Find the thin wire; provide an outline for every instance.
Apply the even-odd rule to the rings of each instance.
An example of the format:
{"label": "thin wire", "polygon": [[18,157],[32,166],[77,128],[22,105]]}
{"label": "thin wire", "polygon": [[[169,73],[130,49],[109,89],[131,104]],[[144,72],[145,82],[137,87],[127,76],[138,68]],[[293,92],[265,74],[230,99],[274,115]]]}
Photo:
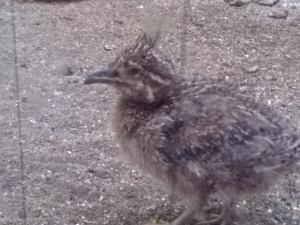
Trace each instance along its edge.
{"label": "thin wire", "polygon": [[189,18],[188,14],[190,10],[190,0],[184,0],[183,12],[182,27],[181,44],[181,63],[180,74],[183,75],[185,74],[186,63],[187,53],[187,41],[188,23],[188,18]]}
{"label": "thin wire", "polygon": [[26,205],[25,187],[24,182],[24,157],[22,141],[23,139],[22,131],[21,114],[21,108],[20,93],[19,80],[18,61],[17,50],[16,29],[16,24],[15,7],[14,0],[10,0],[11,11],[12,19],[12,33],[13,43],[14,71],[15,75],[16,91],[16,95],[17,99],[16,104],[17,113],[18,125],[18,136],[19,140],[18,142],[19,146],[20,160],[21,180],[22,196],[22,210],[23,224],[26,225],[27,222]]}

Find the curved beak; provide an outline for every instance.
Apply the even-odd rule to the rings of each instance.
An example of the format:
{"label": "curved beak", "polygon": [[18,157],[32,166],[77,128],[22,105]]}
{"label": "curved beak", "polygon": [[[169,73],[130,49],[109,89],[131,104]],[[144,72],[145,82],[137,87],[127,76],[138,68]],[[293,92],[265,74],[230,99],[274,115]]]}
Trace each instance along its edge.
{"label": "curved beak", "polygon": [[84,84],[103,83],[108,83],[110,79],[108,78],[109,74],[108,70],[102,70],[97,72],[96,72],[90,75],[85,79]]}

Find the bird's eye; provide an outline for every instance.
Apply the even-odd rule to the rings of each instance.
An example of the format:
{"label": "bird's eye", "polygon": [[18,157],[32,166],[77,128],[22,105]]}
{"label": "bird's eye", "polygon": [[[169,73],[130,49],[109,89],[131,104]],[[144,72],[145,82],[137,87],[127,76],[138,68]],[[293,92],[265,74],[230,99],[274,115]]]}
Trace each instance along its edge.
{"label": "bird's eye", "polygon": [[134,76],[138,75],[140,71],[139,70],[139,69],[135,67],[132,67],[127,70],[127,74],[130,76]]}

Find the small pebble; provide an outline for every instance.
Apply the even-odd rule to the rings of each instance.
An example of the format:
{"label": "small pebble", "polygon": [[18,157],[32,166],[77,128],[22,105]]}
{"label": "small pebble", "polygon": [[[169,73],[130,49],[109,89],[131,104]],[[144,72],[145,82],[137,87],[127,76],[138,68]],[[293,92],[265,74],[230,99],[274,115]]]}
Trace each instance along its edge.
{"label": "small pebble", "polygon": [[114,20],[114,23],[122,25],[123,23],[124,25],[124,21],[120,20]]}
{"label": "small pebble", "polygon": [[272,81],[276,80],[276,77],[275,77],[271,75],[266,75],[262,77],[265,81]]}
{"label": "small pebble", "polygon": [[253,0],[253,2],[259,4],[259,5],[268,6],[272,6],[279,2],[279,0]]}
{"label": "small pebble", "polygon": [[21,99],[22,103],[24,103],[28,102],[28,97],[23,96]]}
{"label": "small pebble", "polygon": [[272,209],[268,209],[267,211],[268,213],[272,213],[273,212]]}
{"label": "small pebble", "polygon": [[86,170],[90,173],[94,173],[97,172],[93,169],[88,169]]}
{"label": "small pebble", "polygon": [[272,10],[269,14],[268,12],[268,17],[269,17],[277,19],[286,19],[288,15],[288,13],[289,11],[285,9],[275,9],[277,10]]}
{"label": "small pebble", "polygon": [[259,70],[259,66],[254,66],[252,67],[251,67],[247,69],[247,73],[255,73]]}
{"label": "small pebble", "polygon": [[116,48],[116,47],[117,46],[113,45],[106,44],[104,47],[104,48],[106,51],[110,51]]}
{"label": "small pebble", "polygon": [[223,0],[231,6],[242,7],[240,6],[248,5],[250,2],[250,0]]}
{"label": "small pebble", "polygon": [[22,68],[26,68],[27,70],[28,66],[24,63],[20,64],[21,69]]}
{"label": "small pebble", "polygon": [[26,217],[26,213],[23,211],[19,211],[18,213],[18,217],[21,219],[25,219]]}

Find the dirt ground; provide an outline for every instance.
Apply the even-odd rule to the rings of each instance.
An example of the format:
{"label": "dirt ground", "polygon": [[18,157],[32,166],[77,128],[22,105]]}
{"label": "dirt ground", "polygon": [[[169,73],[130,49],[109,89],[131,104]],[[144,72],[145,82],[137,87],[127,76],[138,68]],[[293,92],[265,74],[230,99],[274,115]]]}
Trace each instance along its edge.
{"label": "dirt ground", "polygon": [[[0,0],[0,7],[0,225],[52,225],[56,224],[71,225],[137,225],[162,219],[168,221],[179,215],[185,209],[181,202],[148,176],[141,174],[137,168],[127,162],[114,140],[109,125],[109,109],[115,94],[104,86],[82,86],[84,78],[89,74],[105,66],[137,38],[142,30],[151,30],[156,21],[166,15],[171,19],[163,35],[161,48],[172,57],[180,70],[182,31],[186,28],[186,77],[196,76],[221,77],[243,89],[249,89],[258,100],[270,105],[289,118],[296,127],[300,128],[300,3],[296,0],[282,0],[274,6],[264,6],[252,3],[242,7],[230,7],[221,0],[192,0],[186,26],[182,23],[184,0],[149,1],[135,0],[90,0],[61,2],[57,1],[13,1]],[[300,174],[291,174],[269,193],[250,199],[242,199],[238,202],[234,224],[245,225],[300,225]],[[219,213],[222,205],[213,197],[204,212]],[[288,12],[287,18],[273,18],[275,14]],[[197,218],[188,224],[195,224]]]}

